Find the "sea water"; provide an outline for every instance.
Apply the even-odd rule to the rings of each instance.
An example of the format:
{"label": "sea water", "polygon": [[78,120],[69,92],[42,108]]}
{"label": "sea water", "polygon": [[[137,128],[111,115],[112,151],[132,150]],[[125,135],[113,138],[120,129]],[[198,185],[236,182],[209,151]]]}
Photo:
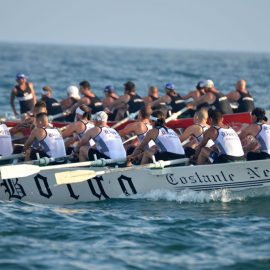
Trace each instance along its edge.
{"label": "sea water", "polygon": [[[0,202],[0,269],[183,269],[270,269],[270,190],[266,189],[259,191],[232,192],[226,191],[204,192],[186,191],[178,194],[161,190],[157,190],[127,198],[122,198],[100,202],[50,206],[16,202]],[[225,93],[233,90],[237,80],[245,79],[257,105],[270,110],[269,90],[270,76],[270,54],[191,51],[114,48],[80,47],[16,44],[0,44],[0,114],[10,111],[9,100],[10,91],[15,83],[16,72],[24,72],[34,84],[38,98],[42,87],[47,84],[54,88],[53,96],[59,100],[66,97],[66,88],[83,80],[89,80],[95,93],[102,98],[104,87],[108,84],[114,84],[118,94],[123,94],[123,83],[130,79],[135,82],[139,94],[146,95],[147,89],[150,85],[157,85],[162,93],[164,84],[171,81],[175,84],[179,93],[184,94],[193,89],[199,80],[212,79],[220,90]]]}

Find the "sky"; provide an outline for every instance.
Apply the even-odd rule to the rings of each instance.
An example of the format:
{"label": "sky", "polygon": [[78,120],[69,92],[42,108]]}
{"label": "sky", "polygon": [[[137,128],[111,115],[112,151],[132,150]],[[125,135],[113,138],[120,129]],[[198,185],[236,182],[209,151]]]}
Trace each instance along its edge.
{"label": "sky", "polygon": [[234,51],[257,52],[270,52],[270,35],[269,31],[270,25],[270,0],[44,0],[0,0],[0,42],[18,42],[56,44],[133,47],[174,49]]}

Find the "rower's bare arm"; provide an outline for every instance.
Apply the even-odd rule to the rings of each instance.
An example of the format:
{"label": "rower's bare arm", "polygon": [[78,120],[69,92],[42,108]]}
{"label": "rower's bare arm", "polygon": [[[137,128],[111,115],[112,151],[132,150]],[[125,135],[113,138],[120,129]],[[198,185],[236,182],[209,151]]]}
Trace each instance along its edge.
{"label": "rower's bare arm", "polygon": [[167,103],[166,104],[170,103],[170,99],[169,101],[167,96],[162,96],[164,97],[161,97],[158,99],[150,103],[149,102],[149,106],[153,107],[152,108],[157,106],[163,103]]}
{"label": "rower's bare arm", "polygon": [[192,103],[195,107],[201,104],[205,103],[212,104],[214,101],[215,96],[213,94],[209,93],[206,94],[201,97],[201,98],[196,101],[195,101]]}
{"label": "rower's bare arm", "polygon": [[193,126],[190,126],[186,128],[183,133],[180,137],[180,141],[183,142],[188,139],[192,134],[193,136]]}
{"label": "rower's bare arm", "polygon": [[185,99],[190,99],[191,98],[195,100],[196,98],[195,99],[195,95],[194,91],[192,91],[187,94],[188,95],[182,96],[182,99],[187,100]]}
{"label": "rower's bare arm", "polygon": [[37,136],[39,128],[35,128],[31,133],[24,145],[24,153],[27,149],[31,148],[30,147],[33,143],[35,139],[36,137],[37,139]]}
{"label": "rower's bare arm", "polygon": [[19,115],[17,114],[14,101],[16,93],[16,88],[13,88],[11,91],[10,100],[10,104],[13,112],[15,116]]}
{"label": "rower's bare arm", "polygon": [[90,129],[84,134],[84,135],[80,141],[78,142],[77,149],[78,149],[82,146],[87,144],[90,140],[92,138],[93,138],[99,134],[100,130],[100,128],[98,127],[94,127]]}
{"label": "rower's bare arm", "polygon": [[73,124],[68,125],[66,128],[62,133],[62,137],[65,138],[74,136],[73,135],[74,130],[75,132],[75,127],[76,123],[71,123]]}
{"label": "rower's bare arm", "polygon": [[34,88],[33,83],[29,83],[29,87],[30,87],[33,98],[33,103],[36,104],[36,96]]}
{"label": "rower's bare arm", "polygon": [[254,137],[255,138],[258,133],[260,128],[258,127],[260,126],[252,124],[247,127],[243,129],[239,135],[239,137],[241,141],[245,139],[246,137],[250,135]]}
{"label": "rower's bare arm", "polygon": [[136,130],[136,123],[137,125],[136,121],[135,123],[128,124],[125,128],[119,131],[120,136],[122,137],[132,133],[133,132],[137,131]]}

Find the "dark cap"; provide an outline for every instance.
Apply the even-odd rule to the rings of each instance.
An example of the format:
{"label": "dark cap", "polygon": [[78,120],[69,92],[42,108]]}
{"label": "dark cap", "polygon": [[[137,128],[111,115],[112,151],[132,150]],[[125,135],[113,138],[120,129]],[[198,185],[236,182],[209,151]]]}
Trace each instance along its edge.
{"label": "dark cap", "polygon": [[91,89],[91,86],[89,82],[87,81],[83,81],[79,83],[80,87],[87,88]]}
{"label": "dark cap", "polygon": [[125,86],[125,90],[129,90],[128,91],[136,89],[135,88],[135,84],[133,82],[129,81],[128,81],[123,85]]}
{"label": "dark cap", "polygon": [[268,120],[266,116],[265,115],[266,113],[264,109],[262,108],[256,107],[252,112],[251,114],[256,116],[257,120],[259,121],[261,120],[266,121]]}
{"label": "dark cap", "polygon": [[199,81],[196,86],[196,89],[199,90],[203,89],[204,88],[203,85],[204,85],[204,81]]}
{"label": "dark cap", "polygon": [[108,85],[104,88],[104,92],[106,93],[110,93],[115,92],[115,90],[113,86],[112,85]]}
{"label": "dark cap", "polygon": [[22,79],[27,79],[27,76],[25,74],[21,73],[17,73],[16,76],[16,78],[17,80]]}
{"label": "dark cap", "polygon": [[176,89],[175,85],[172,83],[166,83],[164,88],[171,91],[175,91]]}

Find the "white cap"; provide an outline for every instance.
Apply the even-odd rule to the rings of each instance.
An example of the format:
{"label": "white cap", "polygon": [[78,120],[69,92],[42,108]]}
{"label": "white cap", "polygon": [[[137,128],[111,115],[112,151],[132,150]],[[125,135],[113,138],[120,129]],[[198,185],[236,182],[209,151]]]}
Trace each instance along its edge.
{"label": "white cap", "polygon": [[214,87],[214,82],[211,80],[207,80],[203,82],[202,87],[206,88],[210,88]]}
{"label": "white cap", "polygon": [[95,119],[96,121],[107,122],[108,117],[107,113],[103,112],[105,111],[99,111],[101,112],[97,112],[95,115]]}
{"label": "white cap", "polygon": [[67,88],[67,93],[69,97],[72,97],[76,99],[80,99],[79,90],[77,86],[72,86],[74,85],[70,86]]}

